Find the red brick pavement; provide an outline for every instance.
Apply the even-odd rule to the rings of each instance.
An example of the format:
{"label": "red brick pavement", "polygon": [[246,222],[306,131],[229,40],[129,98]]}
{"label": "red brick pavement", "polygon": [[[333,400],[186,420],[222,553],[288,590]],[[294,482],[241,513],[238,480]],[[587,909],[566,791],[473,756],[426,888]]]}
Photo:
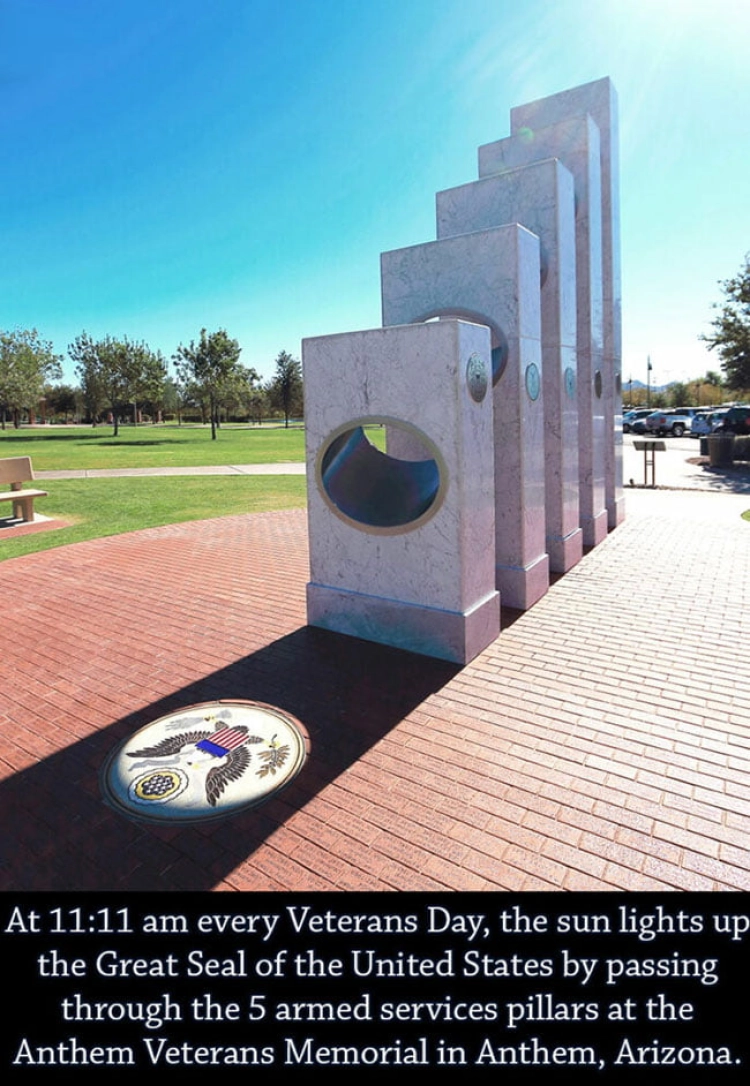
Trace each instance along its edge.
{"label": "red brick pavement", "polygon": [[[177,525],[69,546],[0,563],[0,591],[4,602],[0,660],[0,817],[4,838],[0,883],[3,889],[444,890],[750,890],[750,637],[750,524],[713,516],[724,497],[690,495],[690,518],[654,492],[634,502],[627,520],[526,614],[514,616],[497,641],[464,669],[305,627],[306,514],[295,510]],[[263,807],[217,823],[165,828],[131,822],[103,804],[98,775],[105,756],[126,735],[168,711],[219,697],[271,702],[299,717],[311,735],[312,755],[297,780]]]}

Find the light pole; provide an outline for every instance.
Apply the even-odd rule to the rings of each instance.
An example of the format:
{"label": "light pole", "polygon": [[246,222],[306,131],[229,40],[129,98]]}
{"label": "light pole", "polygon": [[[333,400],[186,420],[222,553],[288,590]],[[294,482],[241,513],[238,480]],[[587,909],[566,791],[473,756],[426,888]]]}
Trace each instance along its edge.
{"label": "light pole", "polygon": [[650,354],[647,358],[647,401],[646,405],[648,409],[650,406],[650,386],[652,366],[650,358]]}

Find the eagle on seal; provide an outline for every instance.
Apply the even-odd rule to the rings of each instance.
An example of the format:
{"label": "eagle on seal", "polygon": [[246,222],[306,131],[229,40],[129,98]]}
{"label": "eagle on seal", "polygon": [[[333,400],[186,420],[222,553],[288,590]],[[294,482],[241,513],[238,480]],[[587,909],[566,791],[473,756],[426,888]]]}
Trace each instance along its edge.
{"label": "eagle on seal", "polygon": [[165,737],[152,746],[129,752],[131,758],[140,757],[151,759],[171,758],[181,760],[188,754],[186,764],[192,769],[210,766],[205,779],[206,800],[214,808],[229,782],[239,779],[249,767],[252,755],[247,745],[264,742],[261,737],[249,734],[249,729],[243,725],[228,726],[217,720],[213,730],[193,730]]}

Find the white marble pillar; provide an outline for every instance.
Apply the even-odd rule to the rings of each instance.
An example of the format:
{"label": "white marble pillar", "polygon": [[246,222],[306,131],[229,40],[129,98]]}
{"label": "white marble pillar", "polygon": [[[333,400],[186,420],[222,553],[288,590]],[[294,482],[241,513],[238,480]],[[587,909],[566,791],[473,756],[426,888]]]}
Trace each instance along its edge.
{"label": "white marble pillar", "polygon": [[[472,659],[500,634],[500,599],[495,587],[494,548],[495,517],[490,333],[484,326],[453,320],[319,337],[303,341],[309,528],[311,577],[307,592],[309,624],[462,664]],[[403,435],[409,456],[383,453],[368,440],[370,425]]]}
{"label": "white marble pillar", "polygon": [[437,193],[436,202],[438,239],[513,223],[521,224],[539,237],[541,265],[541,323],[544,414],[546,547],[552,572],[565,573],[582,558],[582,532],[579,521],[579,494],[576,329],[576,266],[574,182],[571,173],[556,159],[550,159]]}
{"label": "white marble pillar", "polygon": [[533,138],[523,132],[479,148],[479,174],[484,178],[509,169],[555,157],[573,174],[576,203],[577,387],[579,451],[579,509],[584,546],[597,545],[607,535],[607,514],[605,496],[605,450],[606,438],[603,396],[603,366],[601,207],[600,157],[598,128],[589,116],[581,116],[547,128],[534,130]]}
{"label": "white marble pillar", "polygon": [[[494,379],[495,538],[496,583],[504,606],[525,610],[539,600],[549,587],[549,561],[545,546],[544,420],[543,416],[539,238],[521,226],[514,224],[383,253],[380,260],[384,326],[455,317],[474,320],[491,329]],[[426,397],[430,391],[426,383],[419,394]]]}
{"label": "white marble pillar", "polygon": [[603,300],[603,400],[606,432],[605,455],[605,488],[609,527],[616,527],[624,517],[624,504],[622,462],[622,352],[619,178],[619,127],[617,95],[610,78],[603,78],[515,108],[511,110],[511,132],[532,138],[536,130],[582,114],[590,115],[599,129],[601,161],[601,209]]}

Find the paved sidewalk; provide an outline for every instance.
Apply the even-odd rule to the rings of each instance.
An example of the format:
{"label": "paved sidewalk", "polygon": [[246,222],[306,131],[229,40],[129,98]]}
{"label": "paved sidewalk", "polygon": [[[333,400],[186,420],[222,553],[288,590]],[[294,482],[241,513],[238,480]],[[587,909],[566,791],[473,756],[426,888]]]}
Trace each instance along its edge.
{"label": "paved sidewalk", "polygon": [[35,471],[35,479],[40,480],[83,478],[131,477],[148,476],[224,475],[296,475],[305,474],[305,464],[297,462],[282,462],[283,463],[181,467],[126,468],[112,469],[88,469],[49,471]]}
{"label": "paved sidewalk", "polygon": [[[289,510],[167,526],[45,551],[0,563],[0,591],[7,603],[0,658],[0,821],[4,836],[0,872],[2,889],[449,890],[750,890],[750,526],[739,515],[750,503],[744,495],[627,490],[627,519],[526,613],[506,615],[500,638],[464,669],[306,627],[305,594],[308,566],[305,512]],[[125,736],[169,711],[216,698],[252,699],[278,705],[301,720],[311,737],[311,758],[291,786],[261,808],[214,824],[161,828],[131,822],[103,804],[98,777],[105,757]]]}
{"label": "paved sidewalk", "polygon": [[[750,493],[750,465],[738,465],[731,469],[711,469],[704,463],[699,463],[699,443],[688,438],[665,440],[666,450],[656,454],[656,484],[658,488],[707,490],[719,493]],[[59,470],[35,472],[37,480],[116,477],[209,475],[305,475],[305,464],[301,462],[282,462],[282,463],[177,467]],[[623,444],[623,475],[626,488],[642,487],[645,479],[643,454],[633,448],[634,436],[625,436]]]}

